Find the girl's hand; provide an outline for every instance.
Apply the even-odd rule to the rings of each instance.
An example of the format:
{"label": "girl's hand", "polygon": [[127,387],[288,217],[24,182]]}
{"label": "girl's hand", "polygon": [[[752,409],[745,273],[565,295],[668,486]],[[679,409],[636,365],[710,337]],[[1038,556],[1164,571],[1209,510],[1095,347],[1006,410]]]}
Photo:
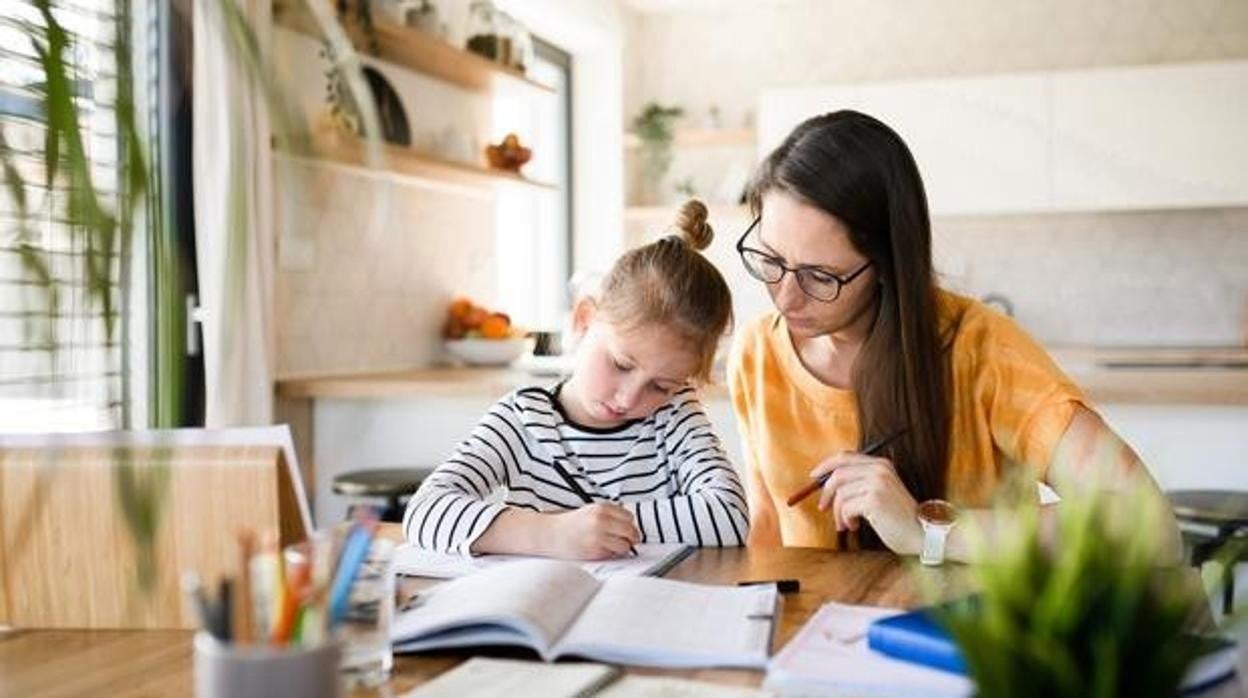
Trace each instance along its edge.
{"label": "girl's hand", "polygon": [[618,505],[609,503],[593,503],[571,511],[547,515],[550,525],[550,556],[563,558],[596,560],[627,555],[640,538],[640,532],[630,511]]}
{"label": "girl's hand", "polygon": [[901,481],[891,461],[886,458],[850,452],[842,452],[823,461],[811,471],[811,476],[816,478],[831,472],[823,487],[818,506],[822,512],[830,508],[838,530],[857,530],[861,519],[866,519],[887,547],[899,554],[918,554],[921,548],[922,532],[917,517],[917,503]]}

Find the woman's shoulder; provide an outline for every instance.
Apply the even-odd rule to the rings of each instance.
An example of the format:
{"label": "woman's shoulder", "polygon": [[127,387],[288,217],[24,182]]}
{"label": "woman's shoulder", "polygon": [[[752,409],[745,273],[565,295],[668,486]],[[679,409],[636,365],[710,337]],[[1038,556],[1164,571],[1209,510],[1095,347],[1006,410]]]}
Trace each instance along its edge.
{"label": "woman's shoulder", "polygon": [[978,369],[986,365],[1001,366],[1020,362],[1050,366],[1052,361],[1043,347],[1012,318],[973,298],[942,289],[939,300],[942,313],[943,325],[951,351],[955,369]]}
{"label": "woman's shoulder", "polygon": [[780,316],[778,312],[772,311],[755,317],[742,325],[735,335],[728,363],[730,374],[773,352],[774,344],[773,340],[779,327]]}

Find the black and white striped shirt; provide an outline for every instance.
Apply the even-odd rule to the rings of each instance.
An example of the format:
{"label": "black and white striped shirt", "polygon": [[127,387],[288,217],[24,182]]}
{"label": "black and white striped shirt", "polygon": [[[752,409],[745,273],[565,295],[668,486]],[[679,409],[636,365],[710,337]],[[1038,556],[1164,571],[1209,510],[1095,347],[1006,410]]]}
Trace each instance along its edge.
{"label": "black and white striped shirt", "polygon": [[[425,481],[409,503],[403,520],[406,540],[426,549],[464,554],[506,506],[553,513],[577,508],[586,504],[554,467],[557,462],[593,500],[617,503],[632,511],[644,542],[679,542],[700,546],[737,546],[745,544],[749,517],[742,485],[692,388],[683,389],[649,417],[609,429],[590,428],[570,422],[557,401],[558,388],[529,387],[516,390],[495,404],[454,452]],[[487,501],[491,494],[502,490],[502,501]]]}

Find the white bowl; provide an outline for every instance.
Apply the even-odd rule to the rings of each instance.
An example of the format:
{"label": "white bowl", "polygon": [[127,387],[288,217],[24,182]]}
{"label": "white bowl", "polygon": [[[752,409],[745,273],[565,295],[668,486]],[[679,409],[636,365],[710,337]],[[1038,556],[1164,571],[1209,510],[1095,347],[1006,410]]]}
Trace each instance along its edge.
{"label": "white bowl", "polygon": [[494,366],[508,364],[527,352],[531,351],[534,343],[531,338],[520,337],[518,338],[495,339],[471,338],[445,341],[446,348],[451,355],[470,365]]}

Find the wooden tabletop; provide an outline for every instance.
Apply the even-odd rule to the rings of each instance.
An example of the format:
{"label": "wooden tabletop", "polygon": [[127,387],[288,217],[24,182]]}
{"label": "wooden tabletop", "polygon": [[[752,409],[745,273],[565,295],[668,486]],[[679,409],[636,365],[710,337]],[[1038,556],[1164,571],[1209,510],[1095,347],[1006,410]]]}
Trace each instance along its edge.
{"label": "wooden tabletop", "polygon": [[[192,633],[185,631],[99,631],[19,630],[0,632],[0,696],[165,695],[190,695],[192,691]],[[728,585],[745,580],[792,578],[800,580],[801,591],[782,597],[782,612],[773,640],[773,653],[786,643],[818,607],[828,601],[910,608],[923,602],[916,593],[916,575],[926,575],[938,589],[957,590],[965,577],[964,568],[954,566],[938,569],[924,568],[885,552],[841,553],[818,549],[781,548],[768,550],[739,548],[699,550],[667,574],[666,578]],[[460,651],[418,655],[397,655],[391,684],[379,691],[357,691],[354,696],[397,695],[460,663],[469,655]],[[638,673],[682,676],[743,685],[759,685],[763,672],[746,670],[673,671],[633,669]],[[532,656],[519,653],[507,656]]]}

